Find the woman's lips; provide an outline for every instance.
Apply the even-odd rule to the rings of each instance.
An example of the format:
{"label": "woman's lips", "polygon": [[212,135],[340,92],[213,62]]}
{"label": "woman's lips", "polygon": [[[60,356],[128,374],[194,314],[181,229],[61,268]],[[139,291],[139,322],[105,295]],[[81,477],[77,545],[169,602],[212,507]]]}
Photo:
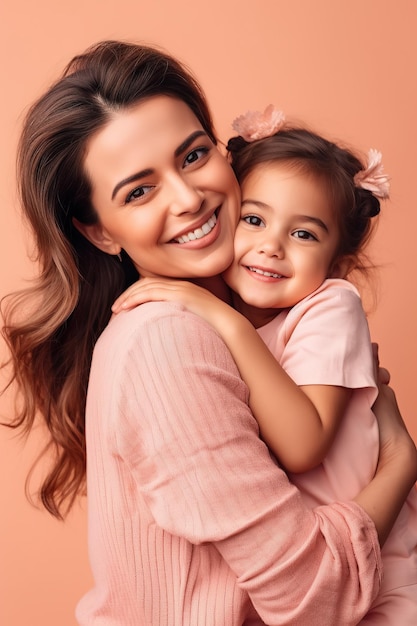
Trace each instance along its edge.
{"label": "woman's lips", "polygon": [[181,244],[196,240],[201,238],[207,235],[212,231],[216,224],[217,220],[216,214],[214,213],[202,226],[190,231],[183,235],[172,240],[177,243]]}

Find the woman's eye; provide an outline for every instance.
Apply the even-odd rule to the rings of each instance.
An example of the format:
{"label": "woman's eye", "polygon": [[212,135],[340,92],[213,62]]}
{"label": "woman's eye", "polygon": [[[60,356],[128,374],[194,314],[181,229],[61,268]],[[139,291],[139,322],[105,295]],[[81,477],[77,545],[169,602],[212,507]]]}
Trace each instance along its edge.
{"label": "woman's eye", "polygon": [[301,229],[298,230],[293,232],[293,236],[300,239],[304,240],[317,241],[317,237],[308,231]]}
{"label": "woman's eye", "polygon": [[248,224],[252,226],[260,226],[264,223],[263,222],[261,218],[255,215],[247,215],[241,218],[241,219]]}
{"label": "woman's eye", "polygon": [[189,153],[187,155],[184,160],[184,165],[187,166],[192,164],[200,160],[209,153],[209,148],[205,147],[200,147],[193,150]]}
{"label": "woman's eye", "polygon": [[147,185],[142,185],[129,192],[125,200],[125,204],[127,204],[133,201],[141,198],[150,192],[153,188],[153,186]]}

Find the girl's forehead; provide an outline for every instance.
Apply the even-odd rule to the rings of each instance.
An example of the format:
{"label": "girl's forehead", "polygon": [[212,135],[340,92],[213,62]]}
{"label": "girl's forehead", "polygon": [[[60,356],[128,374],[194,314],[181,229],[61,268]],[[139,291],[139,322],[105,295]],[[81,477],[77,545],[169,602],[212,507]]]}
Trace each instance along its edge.
{"label": "girl's forehead", "polygon": [[323,180],[312,172],[295,167],[291,167],[291,164],[278,162],[259,163],[242,182],[242,200],[246,202],[251,200],[273,211],[284,212],[287,216],[291,214],[302,215],[316,215],[330,225],[336,226],[337,218],[336,213],[328,187]]}
{"label": "girl's forehead", "polygon": [[265,185],[266,180],[272,184],[276,182],[277,184],[283,181],[291,181],[301,186],[313,186],[317,188],[321,186],[321,182],[314,172],[307,167],[303,167],[302,163],[297,161],[281,160],[274,160],[255,164],[248,174],[242,182],[242,187],[253,187]]}

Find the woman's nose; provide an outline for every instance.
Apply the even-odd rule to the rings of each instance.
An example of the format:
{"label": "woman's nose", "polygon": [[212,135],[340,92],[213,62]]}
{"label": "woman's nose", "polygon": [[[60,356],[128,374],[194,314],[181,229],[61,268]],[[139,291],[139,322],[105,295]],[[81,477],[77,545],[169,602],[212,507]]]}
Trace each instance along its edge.
{"label": "woman's nose", "polygon": [[204,193],[192,184],[185,178],[180,176],[176,176],[170,181],[171,193],[171,197],[170,208],[172,213],[179,215],[183,213],[189,213],[196,212],[200,209],[204,199]]}

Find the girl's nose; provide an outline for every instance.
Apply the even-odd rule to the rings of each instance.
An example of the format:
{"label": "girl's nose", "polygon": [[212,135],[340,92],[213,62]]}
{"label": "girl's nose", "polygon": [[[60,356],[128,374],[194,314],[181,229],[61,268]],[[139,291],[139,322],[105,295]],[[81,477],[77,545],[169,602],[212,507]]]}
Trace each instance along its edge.
{"label": "girl's nose", "polygon": [[285,251],[284,253],[284,248],[281,242],[277,238],[273,237],[265,237],[261,243],[259,247],[259,252],[265,254],[270,257],[276,257],[280,259],[284,257]]}

